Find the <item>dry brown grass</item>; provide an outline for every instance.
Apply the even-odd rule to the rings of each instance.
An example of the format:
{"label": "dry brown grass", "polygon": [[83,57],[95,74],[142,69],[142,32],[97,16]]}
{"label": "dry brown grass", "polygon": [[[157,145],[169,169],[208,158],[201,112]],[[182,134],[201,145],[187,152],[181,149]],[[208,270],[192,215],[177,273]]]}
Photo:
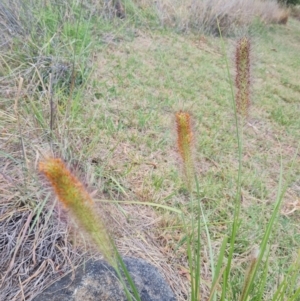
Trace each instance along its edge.
{"label": "dry brown grass", "polygon": [[[46,56],[38,51],[38,40],[33,42],[30,36],[32,29],[38,30],[33,12],[36,8],[33,1],[1,1],[0,6],[0,49],[1,64],[0,78],[0,195],[0,300],[18,301],[23,300],[29,301],[54,281],[66,274],[91,255],[85,256],[86,252],[83,246],[74,244],[75,235],[71,233],[70,223],[61,209],[56,204],[54,199],[49,197],[49,191],[41,189],[42,182],[37,175],[36,169],[37,157],[37,144],[48,146],[41,148],[49,150],[49,145],[46,139],[39,139],[32,131],[40,134],[44,131],[36,118],[25,117],[26,106],[37,97],[41,97],[43,105],[49,104],[49,84],[44,81],[44,75],[51,72],[52,65],[51,60],[59,57]],[[21,76],[24,80],[23,85],[18,87]],[[33,143],[31,148],[28,143],[31,138]],[[59,78],[54,74],[54,82]]]}
{"label": "dry brown grass", "polygon": [[292,17],[300,21],[300,6],[293,6],[295,7],[291,7],[290,12],[291,17]]}
{"label": "dry brown grass", "polygon": [[[1,157],[0,160],[1,171],[0,178],[0,192],[1,196],[0,209],[0,300],[8,300],[13,301],[26,300],[30,300],[48,286],[54,281],[63,276],[83,261],[82,255],[84,254],[83,249],[78,248],[71,244],[70,228],[66,222],[59,218],[59,213],[53,202],[49,202],[45,205],[43,201],[46,195],[38,191],[36,185],[36,179],[24,175],[24,168],[22,171],[22,163],[18,160],[19,163],[13,162],[10,159]],[[1,139],[0,147],[3,149],[3,139]],[[17,158],[16,152],[13,157]]]}
{"label": "dry brown grass", "polygon": [[240,31],[242,27],[247,28],[256,18],[265,23],[277,23],[284,24],[287,22],[288,14],[287,9],[283,8],[274,0],[230,0],[226,1],[222,0],[206,0],[202,1],[188,0],[165,0],[155,1],[155,4],[147,0],[135,2],[142,8],[155,6],[155,9],[162,25],[176,27],[182,30],[200,30],[204,32],[218,35],[219,33],[217,22],[218,19],[223,34],[233,34],[236,30]]}

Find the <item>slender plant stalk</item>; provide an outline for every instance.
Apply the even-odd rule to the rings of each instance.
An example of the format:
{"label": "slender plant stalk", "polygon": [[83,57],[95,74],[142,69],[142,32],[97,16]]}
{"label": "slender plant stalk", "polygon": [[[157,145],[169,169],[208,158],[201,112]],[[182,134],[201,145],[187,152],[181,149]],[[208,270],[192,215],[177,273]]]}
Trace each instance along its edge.
{"label": "slender plant stalk", "polygon": [[195,253],[194,251],[195,263],[195,291],[194,300],[201,300],[200,286],[201,274],[200,276],[201,266],[201,227],[200,218],[202,210],[201,206],[200,191],[199,182],[196,175],[195,176],[195,180],[197,192],[197,206],[198,204],[197,211],[197,217],[198,215],[197,224],[197,239],[196,244],[197,242],[197,249]]}
{"label": "slender plant stalk", "polygon": [[[241,186],[242,164],[242,141],[240,133],[238,119],[237,110],[235,102],[234,92],[232,79],[231,79],[228,59],[225,54],[225,58],[227,73],[230,85],[231,97],[233,106],[235,123],[236,135],[238,147],[238,160],[239,160],[237,180],[237,190],[235,198],[234,214],[231,233],[229,253],[223,281],[222,290],[221,300],[225,301],[228,290],[228,281],[230,272],[234,249],[235,241],[239,225],[240,207],[242,195],[241,192]],[[222,46],[223,53],[226,54],[224,41],[222,35],[218,19],[218,27],[221,38]]]}
{"label": "slender plant stalk", "polygon": [[208,301],[215,300],[216,300],[216,296],[215,292],[217,288],[217,286],[221,279],[225,270],[226,266],[222,266],[224,259],[228,238],[229,237],[225,236],[222,243],[220,250],[216,267],[213,269],[212,267],[212,271],[214,271],[213,275],[213,279],[209,296]]}
{"label": "slender plant stalk", "polygon": [[[194,301],[200,300],[200,272],[201,262],[200,257],[201,251],[201,229],[200,218],[201,214],[200,193],[199,183],[195,174],[195,170],[192,152],[193,134],[191,128],[191,118],[189,113],[180,111],[176,113],[177,135],[177,139],[178,151],[182,159],[184,171],[184,177],[188,191],[189,191],[191,199],[191,203],[193,203],[192,199],[193,197],[192,193],[194,184],[196,183],[197,193],[197,212],[194,214],[198,217],[196,221],[193,216],[191,223],[192,232],[187,235],[187,252],[191,281],[191,300]],[[197,234],[194,233],[194,227],[197,227]],[[187,233],[189,232],[188,227],[185,227]],[[183,218],[184,223],[185,225],[184,216]]]}

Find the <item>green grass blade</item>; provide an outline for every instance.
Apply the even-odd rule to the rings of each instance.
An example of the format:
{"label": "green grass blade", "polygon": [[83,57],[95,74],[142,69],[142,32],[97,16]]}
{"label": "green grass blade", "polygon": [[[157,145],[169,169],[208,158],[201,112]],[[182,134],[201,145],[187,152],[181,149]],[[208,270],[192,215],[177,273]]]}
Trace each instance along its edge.
{"label": "green grass blade", "polygon": [[225,252],[228,241],[228,236],[224,237],[220,250],[220,251],[217,263],[216,268],[211,270],[214,270],[213,276],[213,280],[208,301],[211,301],[212,299],[216,300],[215,291],[220,280],[222,276],[225,269],[225,266],[223,269],[222,266],[225,255]]}
{"label": "green grass blade", "polygon": [[193,261],[193,257],[191,247],[191,238],[189,234],[188,235],[188,230],[185,224],[185,227],[187,235],[187,251],[188,263],[190,272],[191,284],[191,300],[194,301],[195,291],[194,278]]}
{"label": "green grass blade", "polygon": [[263,268],[263,272],[260,283],[258,290],[258,295],[256,299],[257,300],[263,300],[263,296],[267,281],[268,272],[269,260],[269,250],[267,253],[267,258],[266,260]]}
{"label": "green grass blade", "polygon": [[292,264],[288,271],[285,275],[283,280],[280,284],[275,293],[272,299],[272,301],[287,300],[289,301],[294,299],[295,296],[298,296],[299,292],[298,291],[294,292],[294,287],[297,283],[297,280],[299,276],[300,262],[300,252],[298,252],[298,256],[296,262]]}
{"label": "green grass blade", "polygon": [[298,301],[300,296],[300,288],[298,288],[295,293],[288,301]]}
{"label": "green grass blade", "polygon": [[[130,275],[122,258],[118,252],[116,248],[115,249],[117,256],[117,258],[122,270],[129,285],[133,293],[133,295],[136,301],[141,301],[138,290],[137,289]],[[132,297],[128,289],[126,284],[123,279],[123,277],[121,273],[117,268],[116,271],[123,285],[124,290],[126,295],[129,300],[129,301],[133,301]]]}
{"label": "green grass blade", "polygon": [[130,204],[142,205],[156,207],[161,208],[166,210],[171,211],[178,214],[182,214],[182,211],[178,209],[168,206],[156,203],[147,202],[131,201],[125,201],[109,200],[105,200],[95,199],[93,200],[97,202],[112,203]]}
{"label": "green grass blade", "polygon": [[[201,259],[201,226],[200,219],[201,213],[203,213],[201,206],[200,193],[199,183],[197,179],[197,177],[195,174],[195,180],[197,192],[198,200],[198,212],[197,217],[198,215],[197,226],[197,250],[195,255],[196,257],[195,261],[196,265],[195,272],[195,300],[197,300],[199,295],[199,300],[200,298],[200,291],[199,293],[200,285],[200,279]],[[209,238],[209,233],[208,236]]]}
{"label": "green grass blade", "polygon": [[35,217],[31,226],[29,230],[29,233],[31,233],[31,232],[35,226],[40,216],[40,215],[46,204],[46,203],[51,195],[50,191],[46,196],[42,203],[38,205],[35,209],[36,213],[35,212]]}
{"label": "green grass blade", "polygon": [[254,283],[254,280],[257,273],[258,268],[265,254],[267,246],[271,233],[279,212],[284,195],[288,187],[290,181],[289,180],[291,177],[292,168],[294,165],[298,152],[298,148],[292,162],[291,167],[290,167],[285,185],[283,186],[282,181],[283,183],[283,169],[282,158],[281,161],[281,165],[280,172],[279,181],[276,199],[275,205],[271,217],[269,221],[260,246],[260,251],[257,262],[250,280],[249,281],[249,285],[246,291],[245,292],[245,296],[249,296],[250,289]]}

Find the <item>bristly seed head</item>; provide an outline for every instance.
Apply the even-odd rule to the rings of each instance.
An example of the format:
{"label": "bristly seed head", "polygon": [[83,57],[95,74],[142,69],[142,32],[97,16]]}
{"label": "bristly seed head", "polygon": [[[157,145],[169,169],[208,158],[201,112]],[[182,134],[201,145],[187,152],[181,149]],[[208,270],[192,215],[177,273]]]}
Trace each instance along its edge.
{"label": "bristly seed head", "polygon": [[116,267],[117,262],[116,259],[113,244],[104,225],[99,216],[96,215],[93,206],[93,202],[90,196],[78,179],[70,173],[70,172],[60,158],[48,158],[39,164],[39,169],[47,178],[54,190],[58,198],[70,211],[74,216],[79,224],[92,239],[106,259],[112,266]]}
{"label": "bristly seed head", "polygon": [[243,118],[247,118],[249,114],[250,100],[250,92],[251,76],[250,71],[251,67],[250,62],[250,56],[251,46],[250,41],[248,37],[243,37],[237,41],[236,51],[235,55],[236,75],[235,79],[236,91],[236,103],[237,111]]}
{"label": "bristly seed head", "polygon": [[192,185],[194,181],[194,164],[192,154],[192,150],[193,134],[191,128],[191,122],[190,113],[180,111],[176,113],[177,134],[177,138],[178,150],[183,162],[184,172],[188,190],[191,192],[192,190]]}

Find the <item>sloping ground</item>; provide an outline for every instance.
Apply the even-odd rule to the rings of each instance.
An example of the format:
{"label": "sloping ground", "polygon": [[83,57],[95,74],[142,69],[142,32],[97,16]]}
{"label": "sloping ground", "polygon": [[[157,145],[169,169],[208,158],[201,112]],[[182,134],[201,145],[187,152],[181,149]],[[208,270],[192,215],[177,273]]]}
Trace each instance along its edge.
{"label": "sloping ground", "polygon": [[[189,199],[181,178],[180,161],[176,152],[176,132],[173,114],[179,110],[187,110],[192,114],[195,140],[195,158],[202,200],[211,237],[213,250],[216,257],[223,236],[232,220],[238,163],[237,146],[231,97],[225,62],[220,39],[198,35],[183,35],[168,31],[152,31],[129,26],[125,28],[117,23],[118,27],[106,27],[101,24],[94,30],[93,39],[95,46],[90,64],[91,71],[81,93],[77,92],[76,98],[63,102],[60,94],[54,96],[55,112],[52,135],[49,130],[51,94],[44,94],[37,100],[26,85],[20,88],[19,99],[17,88],[10,87],[1,93],[0,173],[1,187],[1,206],[8,215],[25,211],[24,204],[30,209],[21,219],[25,227],[11,241],[24,245],[28,226],[39,227],[36,237],[51,225],[54,233],[61,233],[67,218],[65,211],[54,203],[36,170],[37,162],[45,155],[50,153],[64,157],[73,171],[86,185],[99,206],[99,214],[107,223],[122,254],[141,257],[158,267],[164,274],[180,300],[186,300],[190,288],[183,223],[177,213],[167,209],[157,209],[142,202],[151,202],[181,210],[188,225],[194,216],[194,203]],[[285,27],[276,26],[253,35],[253,92],[250,119],[243,129],[243,182],[242,225],[237,239],[233,272],[236,287],[240,286],[249,255],[254,245],[259,244],[275,200],[282,161],[284,180],[289,180],[281,215],[274,233],[274,238],[270,259],[271,270],[267,290],[271,294],[282,272],[291,262],[300,246],[299,215],[300,204],[299,155],[295,157],[300,136],[299,105],[300,86],[298,77],[300,42],[299,23],[292,19]],[[49,262],[47,274],[58,278],[64,272],[69,258],[77,263],[84,248],[76,243],[74,248],[66,241],[60,241],[60,253],[54,265]],[[38,286],[44,287],[43,275],[35,270],[26,270],[26,264],[19,279],[20,268],[16,267],[10,278],[15,286],[28,294]],[[207,236],[202,232],[202,298],[206,296],[211,284],[211,272]],[[14,260],[7,250],[2,266],[13,266]],[[234,38],[226,41],[229,58],[233,57]],[[50,257],[56,245],[49,243],[46,248]],[[40,211],[45,212],[41,221],[33,224],[34,216],[40,217]],[[46,256],[41,247],[39,260],[42,266]],[[29,265],[36,262],[34,257],[27,260]],[[32,236],[30,246],[35,246],[36,239]],[[2,230],[8,226],[3,216]],[[20,204],[17,210],[8,204]],[[1,280],[5,280],[5,272],[1,271]],[[23,263],[21,254],[18,262]]]}
{"label": "sloping ground", "polygon": [[[237,147],[228,79],[220,40],[197,35],[183,36],[171,33],[160,34],[135,30],[130,41],[118,40],[118,34],[112,35],[110,41],[94,54],[97,62],[92,78],[98,94],[92,89],[90,95],[94,108],[93,124],[100,124],[99,132],[95,136],[97,143],[91,155],[98,163],[95,169],[111,170],[116,175],[125,191],[135,194],[129,197],[145,201],[150,201],[182,209],[187,217],[191,217],[192,206],[185,195],[178,170],[180,164],[176,154],[176,135],[174,121],[174,111],[183,110],[190,111],[194,119],[195,145],[195,155],[200,186],[216,254],[227,224],[231,222],[237,170]],[[243,221],[237,243],[237,256],[235,264],[237,275],[243,272],[245,257],[255,245],[259,243],[276,197],[282,159],[284,179],[290,181],[278,225],[273,234],[281,239],[276,241],[272,252],[273,276],[279,273],[283,266],[296,255],[300,240],[297,223],[299,203],[299,156],[297,152],[300,125],[298,117],[299,107],[299,86],[297,75],[300,64],[298,54],[300,48],[298,22],[291,20],[286,27],[276,26],[252,39],[253,77],[253,92],[250,119],[243,129],[244,156],[243,183]],[[161,255],[174,269],[175,274],[181,274],[184,282],[188,277],[185,260],[186,248],[180,244],[185,234],[180,227],[180,223],[174,215],[158,212],[161,220],[152,225],[155,236],[141,237],[146,249],[139,247],[139,253],[150,252],[156,241],[155,253]],[[208,252],[203,235],[203,290],[211,284]],[[137,245],[142,221],[147,214],[131,224],[131,232]],[[227,41],[228,57],[233,58],[234,39]],[[189,284],[181,288],[183,298],[187,294]],[[120,245],[124,247],[124,236],[121,232]],[[276,285],[271,276],[269,286]],[[129,238],[128,251],[133,247]],[[107,154],[107,145],[113,150]],[[155,258],[154,264],[162,261]],[[166,276],[171,280],[169,271]],[[287,179],[290,171],[291,178]]]}

